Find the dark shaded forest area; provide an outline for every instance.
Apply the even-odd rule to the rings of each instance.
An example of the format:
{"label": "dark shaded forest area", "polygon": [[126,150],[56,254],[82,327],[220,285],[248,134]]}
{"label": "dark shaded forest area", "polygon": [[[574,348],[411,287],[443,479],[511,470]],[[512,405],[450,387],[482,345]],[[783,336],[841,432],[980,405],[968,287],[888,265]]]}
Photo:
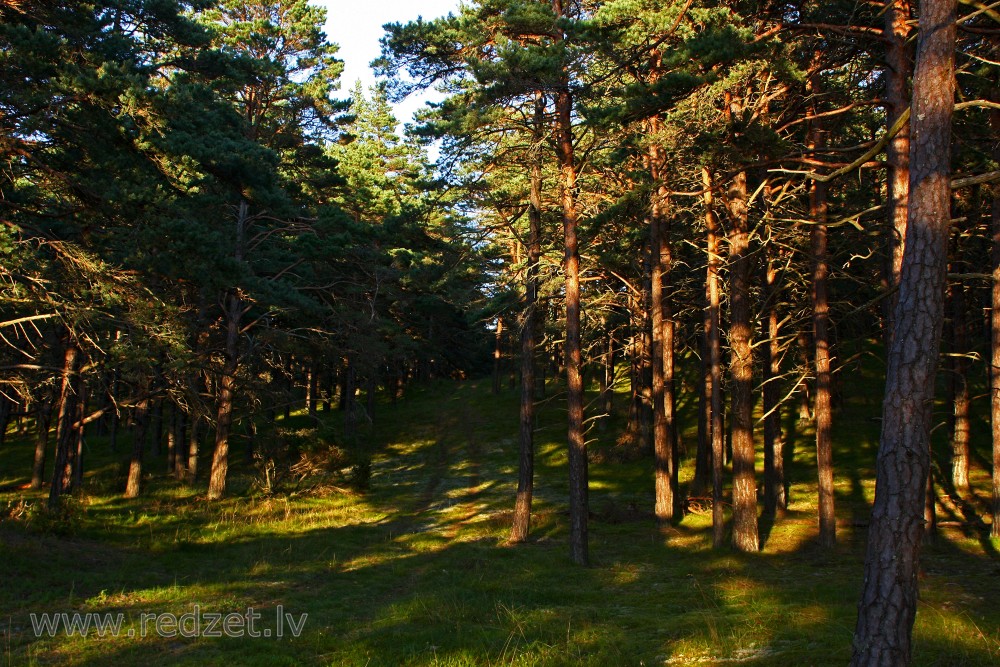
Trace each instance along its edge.
{"label": "dark shaded forest area", "polygon": [[[1000,615],[986,601],[1000,593],[1000,6],[977,0],[854,2],[727,2],[627,0],[470,0],[445,17],[385,25],[378,86],[341,91],[342,62],[323,31],[327,11],[302,0],[102,0],[80,3],[0,1],[0,556],[13,565],[0,588],[5,664],[145,664],[719,664],[995,664],[1000,658]],[[38,616],[109,614],[133,634],[44,631]],[[177,618],[193,608],[243,619],[240,633],[177,635]],[[400,129],[391,104],[432,88],[442,96]],[[278,642],[244,631],[256,608],[295,632]]]}

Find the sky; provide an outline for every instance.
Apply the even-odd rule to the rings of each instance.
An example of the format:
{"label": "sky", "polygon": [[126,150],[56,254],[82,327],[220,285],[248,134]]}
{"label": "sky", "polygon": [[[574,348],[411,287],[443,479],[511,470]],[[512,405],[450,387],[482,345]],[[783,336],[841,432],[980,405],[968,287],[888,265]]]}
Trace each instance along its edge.
{"label": "sky", "polygon": [[[421,16],[427,21],[445,15],[450,11],[457,11],[459,0],[313,0],[313,4],[327,7],[327,19],[325,30],[329,41],[340,46],[338,57],[345,62],[345,69],[341,79],[341,98],[347,98],[356,80],[360,79],[367,89],[376,82],[373,71],[369,67],[369,63],[381,54],[379,41],[384,33],[382,26],[387,23],[396,22],[405,23]],[[395,115],[400,123],[410,122],[415,111],[422,106],[424,99],[440,99],[431,92],[429,97],[415,93],[402,103],[395,105]]]}

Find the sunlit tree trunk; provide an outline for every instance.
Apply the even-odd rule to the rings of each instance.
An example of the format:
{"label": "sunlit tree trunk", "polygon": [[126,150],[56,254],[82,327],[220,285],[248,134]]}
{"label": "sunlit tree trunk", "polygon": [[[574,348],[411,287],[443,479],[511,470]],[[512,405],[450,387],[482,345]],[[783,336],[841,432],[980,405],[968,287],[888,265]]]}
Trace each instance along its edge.
{"label": "sunlit tree trunk", "polygon": [[[567,386],[570,507],[570,547],[572,560],[579,565],[589,565],[588,532],[588,464],[583,426],[584,410],[584,393],[582,377],[580,291],[580,262],[578,232],[578,214],[575,194],[577,173],[575,161],[572,128],[572,111],[573,103],[567,71],[563,68],[555,95],[556,129],[556,144],[561,177],[560,187],[564,229],[565,254],[564,262],[566,324],[565,359]],[[557,17],[565,16],[563,0],[553,0],[552,7]],[[557,39],[563,40],[561,33]]]}
{"label": "sunlit tree trunk", "polygon": [[546,103],[544,95],[539,91],[535,93],[533,151],[530,171],[529,232],[525,273],[525,296],[524,315],[520,341],[521,351],[521,384],[519,434],[519,466],[517,495],[510,541],[515,543],[525,541],[529,535],[534,478],[534,443],[535,381],[536,309],[538,290],[538,267],[541,251],[542,165],[540,152]]}
{"label": "sunlit tree trunk", "polygon": [[[827,211],[827,183],[815,180],[810,183],[810,208],[813,269],[812,274],[813,335],[816,384],[814,409],[818,484],[819,540],[821,545],[828,548],[836,544],[836,529],[832,443],[831,358],[827,283],[829,270],[828,266]],[[816,120],[810,130],[810,148],[815,151],[825,147],[824,133],[817,125]],[[814,76],[809,87],[814,95],[820,94],[818,82]]]}
{"label": "sunlit tree trunk", "polygon": [[[651,332],[650,358],[652,367],[651,388],[652,392],[655,495],[655,516],[659,522],[668,522],[680,517],[677,508],[679,499],[673,429],[673,327],[663,287],[664,279],[669,270],[670,254],[669,242],[666,237],[663,194],[657,188],[652,199],[649,218],[650,274],[650,310]],[[659,165],[661,157],[657,148],[652,146],[648,158],[649,170],[654,181],[659,179]],[[650,121],[650,134],[656,133],[656,121]]]}
{"label": "sunlit tree trunk", "polygon": [[[888,166],[886,199],[887,213],[888,278],[886,288],[894,290],[898,287],[902,261],[907,223],[907,213],[909,190],[909,159],[910,127],[907,121],[886,146],[886,161]],[[887,127],[892,128],[909,107],[910,99],[908,88],[912,66],[907,40],[910,30],[909,22],[911,0],[889,0],[883,14],[883,27],[886,46],[885,96],[887,108],[886,119]],[[895,294],[883,301],[886,323],[884,340],[889,341],[893,327],[895,305],[899,297]]]}
{"label": "sunlit tree trunk", "polygon": [[732,379],[731,414],[731,429],[733,460],[733,544],[739,551],[754,552],[759,551],[758,518],[757,514],[753,422],[753,373],[751,291],[752,261],[750,257],[746,173],[741,171],[734,178],[728,189],[728,201],[731,229],[729,233],[730,271],[730,319],[729,330],[730,352],[730,372]]}
{"label": "sunlit tree trunk", "polygon": [[702,171],[704,190],[705,217],[707,232],[707,291],[708,295],[706,336],[709,360],[710,402],[709,438],[711,443],[712,469],[713,545],[719,549],[725,544],[725,519],[723,505],[724,428],[723,411],[721,335],[721,296],[719,226],[713,210],[713,182],[710,171],[706,168]]}

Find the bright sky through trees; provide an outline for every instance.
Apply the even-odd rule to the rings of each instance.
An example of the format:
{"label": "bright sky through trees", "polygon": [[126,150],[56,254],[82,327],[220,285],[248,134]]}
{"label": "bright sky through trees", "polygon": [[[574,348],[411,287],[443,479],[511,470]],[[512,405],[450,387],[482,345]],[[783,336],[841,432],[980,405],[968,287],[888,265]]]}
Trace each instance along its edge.
{"label": "bright sky through trees", "polygon": [[[317,0],[315,4],[327,7],[328,14],[325,30],[330,41],[340,46],[338,55],[345,63],[345,69],[341,79],[341,97],[346,98],[355,81],[360,79],[367,88],[375,83],[375,76],[368,64],[380,55],[379,40],[384,33],[382,26],[390,22],[406,23],[421,16],[427,21],[458,9],[459,0]],[[415,94],[400,104],[394,106],[397,119],[402,123],[411,122],[413,113],[428,99],[437,99],[433,92],[425,95]]]}

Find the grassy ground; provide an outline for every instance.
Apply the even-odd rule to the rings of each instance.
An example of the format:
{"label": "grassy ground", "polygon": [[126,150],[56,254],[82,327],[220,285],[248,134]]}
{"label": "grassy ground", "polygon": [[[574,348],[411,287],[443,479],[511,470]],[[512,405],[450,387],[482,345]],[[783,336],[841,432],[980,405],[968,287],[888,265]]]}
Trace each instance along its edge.
{"label": "grassy ground", "polygon": [[[396,406],[381,406],[377,428],[360,444],[374,455],[368,491],[329,487],[295,495],[254,492],[252,469],[236,466],[232,487],[243,495],[209,505],[193,490],[156,474],[148,479],[143,498],[127,502],[114,492],[121,456],[108,455],[101,440],[91,441],[89,488],[56,517],[41,511],[43,495],[20,490],[30,465],[30,446],[16,441],[0,451],[0,512],[0,623],[2,664],[187,665],[635,665],[672,664],[838,665],[848,660],[861,574],[864,531],[877,436],[877,390],[843,407],[837,418],[839,546],[832,552],[817,547],[810,430],[788,417],[791,502],[787,515],[764,525],[764,552],[752,555],[712,550],[709,508],[687,515],[679,526],[661,531],[653,525],[650,460],[622,463],[604,455],[591,465],[591,569],[575,568],[568,559],[564,436],[558,396],[544,402],[539,422],[537,510],[530,544],[506,546],[516,473],[516,391],[491,395],[488,382],[466,381],[415,388]],[[980,510],[988,487],[982,464],[973,471],[979,496],[960,506],[941,496],[942,536],[924,551],[920,604],[915,631],[915,663],[922,665],[987,665],[1000,663],[1000,559],[982,527],[965,520]],[[196,604],[200,614],[242,612],[252,606],[261,616],[256,628],[273,634],[261,638],[161,637],[141,627],[142,613],[190,614]],[[118,637],[35,637],[29,614],[43,612],[123,613],[125,621]],[[308,613],[301,636],[276,638],[278,606],[295,621]],[[616,427],[592,430],[594,451],[609,452]],[[693,423],[682,440],[694,450]]]}

